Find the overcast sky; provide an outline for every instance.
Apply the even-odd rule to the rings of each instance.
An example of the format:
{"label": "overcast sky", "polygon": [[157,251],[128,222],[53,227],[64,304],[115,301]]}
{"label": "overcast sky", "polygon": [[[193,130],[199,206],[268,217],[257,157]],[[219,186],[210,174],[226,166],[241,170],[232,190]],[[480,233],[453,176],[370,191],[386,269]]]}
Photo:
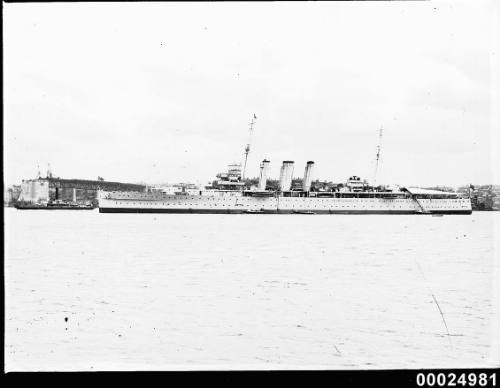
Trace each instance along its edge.
{"label": "overcast sky", "polygon": [[271,175],[277,178],[282,160],[295,160],[295,176],[302,176],[306,160],[316,161],[315,177],[343,183],[350,174],[373,179],[379,127],[384,129],[377,182],[422,185],[480,183],[500,183],[499,165],[500,7],[498,1],[408,2],[252,3],[88,3],[4,4],[4,180],[8,185],[36,176],[38,163],[44,174],[50,161],[54,174],[64,178],[96,179],[98,175],[108,180],[131,182],[207,182],[232,162],[242,161],[251,116],[257,115],[247,175],[257,177],[259,163],[264,157],[271,160]]}

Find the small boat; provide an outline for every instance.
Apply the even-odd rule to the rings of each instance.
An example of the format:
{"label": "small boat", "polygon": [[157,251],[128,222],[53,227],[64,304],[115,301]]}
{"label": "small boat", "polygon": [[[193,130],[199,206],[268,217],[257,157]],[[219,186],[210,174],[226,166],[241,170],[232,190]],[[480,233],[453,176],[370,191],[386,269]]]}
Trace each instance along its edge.
{"label": "small boat", "polygon": [[291,213],[296,214],[311,214],[309,215],[315,214],[314,212],[310,211],[297,211],[295,210]]}
{"label": "small boat", "polygon": [[70,203],[58,201],[58,202],[54,201],[52,202],[43,204],[35,203],[27,203],[23,202],[15,205],[15,208],[19,210],[93,210],[95,207],[91,204],[86,204]]}
{"label": "small boat", "polygon": [[55,210],[59,209],[63,210],[67,209],[68,210],[90,210],[95,209],[93,205],[89,203],[85,204],[72,202],[65,202],[58,200],[54,201],[47,204],[47,208]]}
{"label": "small boat", "polygon": [[246,210],[242,213],[249,214],[263,214],[264,212],[264,210],[260,209],[262,210],[256,210],[248,209],[250,210]]}
{"label": "small boat", "polygon": [[20,210],[31,209],[29,210],[36,209],[46,209],[48,205],[44,204],[32,203],[18,203],[13,206],[17,209]]}

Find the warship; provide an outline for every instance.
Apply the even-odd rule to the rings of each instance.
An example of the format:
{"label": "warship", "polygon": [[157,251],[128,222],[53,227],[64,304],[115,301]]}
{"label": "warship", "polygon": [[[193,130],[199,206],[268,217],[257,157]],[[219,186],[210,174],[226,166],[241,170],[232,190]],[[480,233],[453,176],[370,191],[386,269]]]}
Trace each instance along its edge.
{"label": "warship", "polygon": [[270,161],[264,160],[260,166],[260,173],[258,185],[249,189],[245,189],[245,184],[237,174],[233,164],[227,174],[219,174],[219,179],[214,186],[201,189],[197,192],[180,191],[172,194],[161,192],[112,192],[100,191],[98,195],[99,213],[196,213],[203,214],[212,213],[235,214],[471,214],[472,210],[470,197],[462,194],[408,187],[387,188],[382,186],[376,187],[370,186],[358,176],[351,176],[345,184],[329,189],[316,189],[311,186],[314,162],[310,161],[306,164],[302,186],[291,188],[294,161],[284,161],[281,168],[279,187],[275,190],[266,189],[267,174]]}
{"label": "warship", "polygon": [[[370,185],[358,176],[351,176],[344,184],[336,185],[326,188],[319,188],[312,184],[313,180],[314,161],[307,161],[305,168],[301,187],[291,186],[294,169],[294,161],[287,160],[282,163],[278,187],[270,188],[267,184],[270,161],[266,159],[261,162],[258,183],[250,188],[245,182],[244,176],[250,147],[250,139],[256,119],[255,114],[250,124],[250,136],[245,148],[245,158],[242,170],[241,163],[229,165],[228,171],[217,175],[218,180],[211,185],[195,190],[183,190],[172,193],[147,190],[143,192],[98,191],[99,213],[186,213],[209,214],[213,213],[228,214],[423,214],[472,214],[470,195],[411,187],[391,187]],[[380,143],[382,136],[382,129],[380,129],[377,157],[377,169],[380,153]]]}

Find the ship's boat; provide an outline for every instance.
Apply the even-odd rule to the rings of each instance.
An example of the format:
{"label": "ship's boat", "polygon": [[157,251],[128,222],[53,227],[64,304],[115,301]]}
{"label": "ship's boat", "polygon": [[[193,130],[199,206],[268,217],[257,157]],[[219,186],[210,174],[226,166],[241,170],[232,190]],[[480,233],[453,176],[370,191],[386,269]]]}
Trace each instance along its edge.
{"label": "ship's boat", "polygon": [[247,191],[246,194],[247,196],[260,197],[271,197],[275,195],[275,193],[271,191]]}

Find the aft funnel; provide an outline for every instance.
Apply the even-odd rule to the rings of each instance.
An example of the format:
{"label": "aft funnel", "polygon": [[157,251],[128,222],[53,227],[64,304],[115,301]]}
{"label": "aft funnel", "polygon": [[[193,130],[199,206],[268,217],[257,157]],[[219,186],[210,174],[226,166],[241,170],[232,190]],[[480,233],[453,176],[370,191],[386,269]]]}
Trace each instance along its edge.
{"label": "aft funnel", "polygon": [[314,163],[313,161],[308,161],[306,165],[304,174],[303,183],[303,191],[310,191],[312,180],[312,175],[313,171]]}

